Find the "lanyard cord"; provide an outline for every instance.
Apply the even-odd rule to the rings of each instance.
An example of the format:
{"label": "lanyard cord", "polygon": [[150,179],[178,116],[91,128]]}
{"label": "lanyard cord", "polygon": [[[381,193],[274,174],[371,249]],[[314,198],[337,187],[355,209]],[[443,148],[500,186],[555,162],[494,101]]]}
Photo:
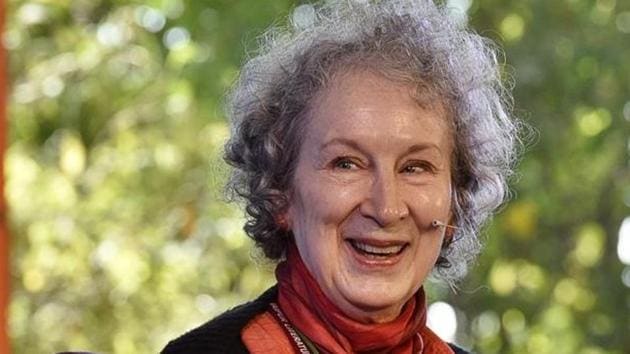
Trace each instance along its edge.
{"label": "lanyard cord", "polygon": [[270,305],[272,315],[274,316],[284,330],[286,335],[292,340],[293,346],[297,353],[306,354],[320,354],[316,347],[308,338],[293,327],[279,307],[274,301]]}
{"label": "lanyard cord", "polygon": [[[315,344],[310,341],[306,336],[293,327],[277,304],[274,302],[270,303],[271,312],[274,317],[281,325],[286,334],[292,341],[293,347],[298,353],[305,354],[320,354],[320,353]],[[424,353],[424,342],[420,332],[416,334],[420,344],[420,349],[417,354]]]}

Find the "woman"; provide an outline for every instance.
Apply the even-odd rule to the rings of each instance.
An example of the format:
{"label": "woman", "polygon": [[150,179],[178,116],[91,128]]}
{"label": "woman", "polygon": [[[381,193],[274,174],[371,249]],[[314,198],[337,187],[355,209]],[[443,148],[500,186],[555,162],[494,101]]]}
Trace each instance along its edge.
{"label": "woman", "polygon": [[245,201],[249,219],[244,229],[270,260],[281,260],[276,271],[278,284],[256,300],[236,308],[169,343],[163,353],[356,353],[463,353],[461,349],[443,342],[426,325],[426,303],[422,285],[431,272],[450,283],[462,277],[479,250],[478,231],[494,210],[503,202],[514,156],[517,129],[508,112],[509,95],[502,86],[494,49],[488,41],[470,32],[431,1],[393,0],[376,2],[337,1],[316,7],[298,7],[290,29],[270,31],[260,54],[246,63],[229,101],[232,136],[226,147],[226,159],[235,169],[228,189]]}

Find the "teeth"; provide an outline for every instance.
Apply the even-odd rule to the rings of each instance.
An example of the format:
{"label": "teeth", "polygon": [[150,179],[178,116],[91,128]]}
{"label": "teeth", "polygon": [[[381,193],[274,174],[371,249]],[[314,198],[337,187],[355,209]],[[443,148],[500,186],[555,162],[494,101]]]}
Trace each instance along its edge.
{"label": "teeth", "polygon": [[354,247],[363,251],[371,254],[382,255],[390,255],[398,253],[403,249],[404,245],[393,246],[379,247],[359,242],[353,240],[352,243]]}

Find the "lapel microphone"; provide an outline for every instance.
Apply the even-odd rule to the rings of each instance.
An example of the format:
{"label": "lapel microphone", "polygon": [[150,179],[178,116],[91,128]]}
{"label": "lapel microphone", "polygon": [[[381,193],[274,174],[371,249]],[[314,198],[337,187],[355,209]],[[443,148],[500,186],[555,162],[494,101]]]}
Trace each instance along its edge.
{"label": "lapel microphone", "polygon": [[436,219],[435,219],[431,222],[431,226],[434,227],[441,227],[455,229],[459,229],[459,227],[452,225],[447,224]]}

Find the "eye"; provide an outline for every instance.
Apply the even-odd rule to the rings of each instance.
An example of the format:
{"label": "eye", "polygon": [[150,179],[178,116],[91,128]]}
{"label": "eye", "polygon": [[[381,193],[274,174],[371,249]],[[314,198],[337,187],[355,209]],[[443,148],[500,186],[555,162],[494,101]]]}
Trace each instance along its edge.
{"label": "eye", "polygon": [[353,170],[358,168],[359,167],[357,163],[352,159],[348,157],[339,157],[334,160],[332,164],[334,168],[338,169],[347,170]]}
{"label": "eye", "polygon": [[421,166],[416,166],[412,165],[410,166],[406,166],[403,168],[403,172],[408,174],[419,173],[423,172],[426,170]]}
{"label": "eye", "polygon": [[426,172],[433,172],[434,170],[430,164],[426,162],[420,161],[415,161],[407,164],[402,168],[401,172],[407,174],[418,174]]}

